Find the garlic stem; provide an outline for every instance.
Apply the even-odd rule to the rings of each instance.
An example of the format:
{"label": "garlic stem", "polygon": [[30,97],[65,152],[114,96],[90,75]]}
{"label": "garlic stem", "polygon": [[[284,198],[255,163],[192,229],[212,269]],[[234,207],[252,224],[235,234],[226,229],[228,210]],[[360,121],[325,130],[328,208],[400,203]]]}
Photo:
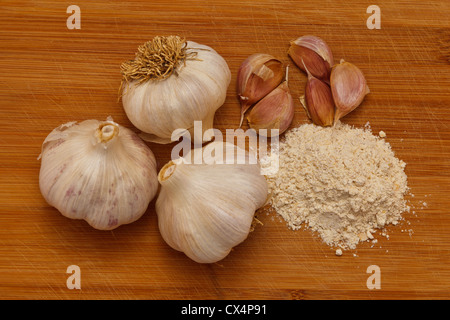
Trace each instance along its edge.
{"label": "garlic stem", "polygon": [[286,84],[288,87],[288,75],[289,65],[286,66],[285,79]]}
{"label": "garlic stem", "polygon": [[105,143],[109,141],[115,137],[118,133],[119,130],[118,125],[111,121],[110,123],[109,121],[104,123],[100,124],[96,131],[96,133],[97,139],[99,143]]}
{"label": "garlic stem", "polygon": [[187,52],[187,43],[186,39],[176,36],[155,36],[152,40],[148,41],[139,47],[134,60],[127,61],[121,65],[122,79],[122,83],[137,80],[139,84],[151,79],[161,80],[165,79],[175,72],[178,66],[184,63],[186,59],[195,59],[198,53],[194,51]]}
{"label": "garlic stem", "polygon": [[288,51],[288,54],[299,68],[306,72],[304,65],[308,65],[309,70],[312,75],[328,84],[329,84],[329,79],[331,68],[333,64],[333,57],[330,49],[324,40],[315,36],[307,35],[308,36],[303,36],[291,42],[291,45]]}
{"label": "garlic stem", "polygon": [[163,166],[158,175],[158,181],[161,183],[169,179],[175,171],[176,167],[176,166],[173,161],[169,161],[168,163]]}

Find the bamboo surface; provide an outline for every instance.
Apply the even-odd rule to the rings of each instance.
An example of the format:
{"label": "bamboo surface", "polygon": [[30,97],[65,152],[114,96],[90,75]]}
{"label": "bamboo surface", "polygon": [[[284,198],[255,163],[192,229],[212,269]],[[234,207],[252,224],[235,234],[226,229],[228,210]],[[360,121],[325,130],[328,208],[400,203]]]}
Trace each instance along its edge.
{"label": "bamboo surface", "polygon": [[[167,1],[76,1],[81,10],[81,30],[69,30],[66,25],[68,2],[42,0],[32,1],[15,0],[0,2],[0,299],[448,299],[450,295],[450,48],[450,1],[377,1],[381,11],[381,29],[369,30],[366,25],[368,1]],[[397,157],[405,161],[409,187],[414,197],[408,196],[412,209],[398,226],[388,226],[389,239],[376,233],[377,243],[364,243],[340,256],[308,230],[291,231],[276,213],[257,215],[262,223],[222,261],[214,264],[198,264],[166,245],[159,233],[153,200],[144,216],[136,222],[111,231],[96,231],[85,222],[66,218],[46,203],[39,191],[38,178],[40,163],[37,159],[43,141],[51,130],[63,123],[91,119],[105,119],[110,115],[119,123],[137,131],[128,120],[117,97],[120,80],[120,63],[133,58],[138,46],[155,36],[177,34],[197,42],[211,46],[228,61],[232,76],[225,104],[216,112],[215,127],[222,130],[238,128],[239,108],[236,96],[236,76],[240,63],[249,55],[256,52],[269,53],[290,64],[289,85],[296,104],[293,127],[309,122],[298,100],[303,93],[306,78],[286,55],[290,41],[302,35],[311,34],[322,37],[330,46],[337,61],[342,58],[357,65],[365,73],[371,92],[357,110],[342,120],[359,128],[369,122],[374,133],[383,130]],[[77,264],[81,271],[81,290],[66,288],[67,268]],[[381,273],[381,289],[369,290],[366,284],[369,265],[379,265]],[[170,158],[171,147],[149,143],[161,168]]]}

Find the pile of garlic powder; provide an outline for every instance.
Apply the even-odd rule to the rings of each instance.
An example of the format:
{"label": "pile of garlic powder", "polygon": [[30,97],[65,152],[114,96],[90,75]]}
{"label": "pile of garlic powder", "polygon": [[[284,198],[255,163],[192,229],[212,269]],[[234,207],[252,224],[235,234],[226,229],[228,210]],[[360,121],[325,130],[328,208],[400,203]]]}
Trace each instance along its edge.
{"label": "pile of garlic powder", "polygon": [[[409,210],[405,196],[408,191],[404,162],[396,158],[389,144],[378,136],[373,135],[369,125],[364,128],[355,128],[339,122],[333,127],[322,127],[311,124],[306,124],[286,132],[284,139],[280,144],[277,155],[272,149],[271,159],[276,155],[279,159],[279,169],[271,175],[267,175],[272,206],[286,221],[291,229],[298,230],[303,224],[317,233],[327,245],[344,249],[354,249],[359,242],[374,238],[373,233],[389,224],[397,224],[402,218],[402,213]],[[379,135],[385,137],[384,132]]]}

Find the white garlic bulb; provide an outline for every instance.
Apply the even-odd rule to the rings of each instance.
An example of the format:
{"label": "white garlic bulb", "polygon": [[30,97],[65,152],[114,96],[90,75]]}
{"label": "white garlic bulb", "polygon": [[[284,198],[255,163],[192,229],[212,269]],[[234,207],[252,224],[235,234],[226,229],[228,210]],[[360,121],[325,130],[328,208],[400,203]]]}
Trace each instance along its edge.
{"label": "white garlic bulb", "polygon": [[[164,144],[172,142],[172,133],[177,129],[188,129],[193,137],[193,121],[202,121],[203,132],[213,127],[214,113],[225,101],[227,89],[231,79],[231,73],[226,62],[218,53],[208,46],[185,40],[177,36],[159,37],[159,36],[139,47],[135,59],[122,64],[121,69],[123,77],[122,88],[122,100],[124,109],[132,124],[144,133],[141,136],[144,140]],[[201,142],[212,140],[213,135],[205,135]],[[180,137],[175,134],[173,138],[176,140]]]}
{"label": "white garlic bulb", "polygon": [[123,224],[130,223],[140,218],[145,212],[150,202],[156,194],[158,187],[156,164],[155,158],[149,147],[132,131],[114,122],[109,117],[107,121],[87,120],[79,123],[75,122],[64,124],[53,130],[44,141],[42,148],[39,181],[40,190],[46,201],[61,212],[64,216],[74,219],[84,219],[94,228],[102,230],[111,230]]}
{"label": "white garlic bulb", "polygon": [[[162,168],[158,175],[158,179],[161,185],[161,190],[156,202],[156,208],[160,232],[166,243],[174,249],[183,252],[194,261],[201,263],[211,263],[216,262],[226,257],[232,248],[244,241],[248,236],[254,216],[256,210],[265,204],[268,194],[267,182],[261,173],[259,163],[249,164],[249,153],[229,143],[213,142],[203,147],[202,151],[209,150],[224,150],[226,157],[224,163],[213,162],[208,154],[203,153],[203,164],[197,164],[196,160],[186,164],[186,159],[194,158],[195,148],[184,157],[171,161]],[[236,159],[231,153],[238,154]]]}

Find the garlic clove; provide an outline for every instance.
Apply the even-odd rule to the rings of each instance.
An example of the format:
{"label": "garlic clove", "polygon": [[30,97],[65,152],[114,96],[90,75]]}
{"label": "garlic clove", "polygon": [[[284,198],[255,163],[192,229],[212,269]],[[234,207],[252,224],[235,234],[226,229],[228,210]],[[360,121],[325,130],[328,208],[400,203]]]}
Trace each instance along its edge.
{"label": "garlic clove", "polygon": [[333,66],[331,74],[331,91],[336,108],[335,117],[335,122],[343,117],[355,109],[360,105],[364,98],[370,91],[363,73],[360,69],[353,64],[345,61],[342,59],[339,64]]}
{"label": "garlic clove", "polygon": [[327,83],[329,83],[330,72],[333,65],[333,56],[330,49],[324,40],[316,36],[306,35],[292,41],[289,49],[288,54],[299,68],[305,72],[306,72],[303,62],[309,70],[312,75],[321,80]]}
{"label": "garlic clove", "polygon": [[261,129],[267,129],[267,136],[271,138],[271,129],[278,129],[278,134],[280,135],[289,128],[294,116],[294,102],[287,84],[287,81],[285,81],[257,103],[252,109],[247,117],[250,127],[258,132]]}
{"label": "garlic clove", "polygon": [[[240,162],[225,162],[221,164],[207,160],[208,154],[204,156],[202,164],[190,164],[188,160],[199,150],[194,149],[182,158],[171,161],[162,168],[158,175],[161,186],[160,192],[156,203],[156,208],[160,233],[166,243],[175,250],[182,251],[190,258],[199,263],[214,263],[224,258],[230,253],[231,249],[245,240],[249,234],[255,211],[265,204],[268,192],[267,183],[264,176],[260,174],[259,164],[236,164]],[[230,143],[218,142],[211,142],[200,150],[205,154],[205,149],[216,150],[222,150],[227,159],[234,160],[236,155],[242,160],[249,159],[249,153]]]}
{"label": "garlic clove", "polygon": [[308,117],[312,120],[314,124],[322,126],[329,126],[333,125],[335,111],[335,107],[330,87],[322,81],[316,78],[309,72],[308,68],[305,67],[308,77],[307,83],[305,89],[305,94],[300,100],[307,113]]}
{"label": "garlic clove", "polygon": [[62,215],[72,219],[84,219],[93,227],[100,230],[111,230],[123,224],[127,224],[137,220],[145,213],[150,202],[156,194],[158,187],[156,167],[156,160],[152,152],[144,142],[132,131],[115,123],[112,119],[108,117],[107,121],[87,120],[79,123],[73,122],[62,125],[51,132],[44,141],[42,148],[39,181],[40,190],[47,203],[59,210]]}
{"label": "garlic clove", "polygon": [[279,85],[283,79],[283,65],[281,61],[268,54],[258,53],[250,56],[242,63],[238,71],[237,80],[237,90],[241,108],[240,126],[241,128],[245,112],[254,104],[265,96]]}

